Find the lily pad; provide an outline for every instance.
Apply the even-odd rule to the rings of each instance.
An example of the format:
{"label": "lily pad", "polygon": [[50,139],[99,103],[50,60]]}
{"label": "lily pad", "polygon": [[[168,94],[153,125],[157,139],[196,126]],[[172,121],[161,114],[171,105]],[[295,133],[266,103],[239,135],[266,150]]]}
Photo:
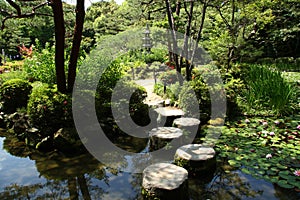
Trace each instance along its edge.
{"label": "lily pad", "polygon": [[294,186],[287,183],[287,181],[283,180],[279,180],[277,184],[281,187],[288,189],[290,189],[294,188]]}
{"label": "lily pad", "polygon": [[235,160],[229,160],[228,162],[231,166],[235,167],[239,167],[242,165]]}
{"label": "lily pad", "polygon": [[251,174],[251,172],[246,168],[242,168],[241,171],[246,174]]}

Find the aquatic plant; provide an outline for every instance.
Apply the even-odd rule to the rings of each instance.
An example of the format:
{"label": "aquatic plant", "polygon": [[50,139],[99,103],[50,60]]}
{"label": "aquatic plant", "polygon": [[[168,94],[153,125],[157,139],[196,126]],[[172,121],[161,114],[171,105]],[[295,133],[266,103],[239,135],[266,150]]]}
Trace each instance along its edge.
{"label": "aquatic plant", "polygon": [[227,122],[226,126],[222,127],[222,134],[215,148],[218,153],[218,159],[226,159],[229,165],[238,169],[239,168],[244,174],[249,174],[258,179],[263,179],[279,185],[279,187],[300,189],[300,161],[300,131],[298,127],[300,123],[300,116],[295,116],[282,119],[274,118],[263,119],[255,118],[251,118],[247,120],[244,118],[234,122]]}

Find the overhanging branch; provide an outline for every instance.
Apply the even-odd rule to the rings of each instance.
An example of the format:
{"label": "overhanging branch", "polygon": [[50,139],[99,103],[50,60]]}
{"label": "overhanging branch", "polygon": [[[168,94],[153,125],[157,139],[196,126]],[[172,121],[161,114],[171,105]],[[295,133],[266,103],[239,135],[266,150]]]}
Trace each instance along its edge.
{"label": "overhanging branch", "polygon": [[10,5],[15,9],[17,13],[9,13],[9,12],[2,9],[1,8],[0,13],[4,13],[6,16],[2,21],[1,29],[2,31],[5,27],[5,23],[8,19],[17,18],[29,18],[35,16],[46,16],[53,17],[53,15],[45,13],[40,13],[36,12],[36,10],[49,4],[47,3],[49,2],[45,2],[37,5],[33,7],[30,13],[22,13],[21,10],[20,6],[15,3],[14,1],[10,0],[6,0],[9,4]]}

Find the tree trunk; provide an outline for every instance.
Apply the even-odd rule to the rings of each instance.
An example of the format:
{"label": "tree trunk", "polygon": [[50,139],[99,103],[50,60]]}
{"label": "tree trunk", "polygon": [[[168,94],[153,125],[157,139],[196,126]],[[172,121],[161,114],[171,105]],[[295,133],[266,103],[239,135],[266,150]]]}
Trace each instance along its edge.
{"label": "tree trunk", "polygon": [[77,178],[78,183],[82,194],[84,200],[91,200],[91,198],[87,184],[86,180],[84,176],[85,175],[79,175]]}
{"label": "tree trunk", "polygon": [[180,83],[181,86],[183,81],[181,76],[179,76],[181,73],[181,67],[179,63],[178,54],[176,53],[178,50],[177,39],[176,35],[176,31],[174,19],[170,2],[170,0],[165,0],[167,14],[169,26],[171,30],[172,43],[173,49],[173,56],[175,64],[176,70],[178,73],[178,79]]}
{"label": "tree trunk", "polygon": [[66,79],[64,65],[64,56],[65,36],[65,30],[64,21],[63,8],[62,1],[60,0],[51,0],[51,6],[53,11],[55,28],[55,63],[56,73],[57,87],[59,92],[65,93],[66,91]]}
{"label": "tree trunk", "polygon": [[232,45],[228,48],[228,52],[227,57],[228,55],[227,66],[227,73],[230,68],[231,62],[233,60],[235,51],[236,37],[236,30],[237,32],[236,28],[237,28],[235,24],[235,11],[236,7],[235,4],[235,0],[232,0],[232,8],[231,12],[232,10],[231,17],[231,28],[229,29],[231,37],[232,43]]}
{"label": "tree trunk", "polygon": [[203,5],[201,17],[201,21],[200,26],[198,31],[195,45],[193,51],[191,58],[191,64],[193,64],[195,56],[196,51],[198,48],[198,44],[202,36],[202,31],[203,29],[206,16],[206,12],[208,3],[210,1],[205,1]]}
{"label": "tree trunk", "polygon": [[[184,6],[186,13],[188,17],[184,38],[183,53],[180,60],[182,62],[182,56],[185,57],[186,69],[186,79],[187,81],[191,80],[192,63],[191,65],[189,62],[190,59],[189,54],[189,41],[188,41],[190,36],[191,26],[193,16],[194,2],[192,1],[191,0],[189,9],[188,11],[186,2],[184,2]],[[180,64],[182,65],[182,63]]]}
{"label": "tree trunk", "polygon": [[79,56],[80,48],[80,44],[82,39],[82,35],[84,20],[85,15],[84,4],[84,0],[77,0],[76,11],[76,21],[74,29],[74,33],[70,58],[68,66],[68,92],[72,92],[76,76],[77,61]]}

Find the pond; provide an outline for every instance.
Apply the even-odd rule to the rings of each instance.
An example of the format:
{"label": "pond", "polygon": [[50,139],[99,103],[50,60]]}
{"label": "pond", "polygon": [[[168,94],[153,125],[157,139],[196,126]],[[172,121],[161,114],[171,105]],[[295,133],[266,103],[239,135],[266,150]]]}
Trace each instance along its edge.
{"label": "pond", "polygon": [[[0,199],[103,199],[112,200],[116,199],[120,200],[143,199],[141,192],[142,174],[125,172],[124,168],[120,167],[117,169],[107,167],[95,159],[89,154],[68,157],[59,152],[39,153],[25,148],[23,143],[14,138],[8,137],[0,137]],[[218,199],[266,199],[270,200],[275,199],[286,199],[290,200],[295,199],[300,199],[300,195],[292,190],[284,189],[262,180],[258,180],[237,170],[233,170],[223,162],[218,161],[216,169],[210,174],[206,174],[200,177],[193,177],[188,180],[190,199]],[[124,148],[131,148],[129,144],[136,144],[137,142],[124,137],[114,141]],[[125,167],[130,165],[130,158],[127,158],[128,163],[121,165]]]}

